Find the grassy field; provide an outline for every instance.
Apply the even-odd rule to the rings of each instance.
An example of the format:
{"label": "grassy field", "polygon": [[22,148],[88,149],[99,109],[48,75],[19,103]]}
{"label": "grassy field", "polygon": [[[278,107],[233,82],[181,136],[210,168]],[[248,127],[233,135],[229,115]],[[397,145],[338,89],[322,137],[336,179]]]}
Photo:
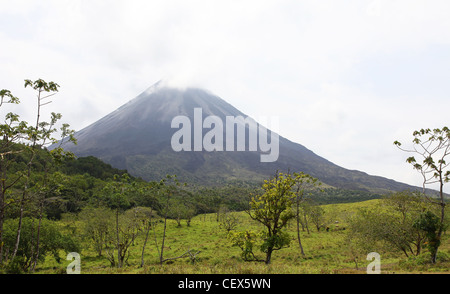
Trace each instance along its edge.
{"label": "grassy field", "polygon": [[[122,268],[111,267],[109,262],[104,256],[98,256],[94,250],[83,244],[81,254],[81,274],[221,274],[345,274],[366,273],[366,268],[370,261],[366,260],[366,254],[362,253],[358,254],[351,250],[346,242],[347,230],[347,218],[360,207],[369,207],[376,204],[378,199],[356,203],[324,205],[325,215],[329,221],[329,231],[323,230],[318,232],[311,224],[309,233],[305,231],[301,232],[302,243],[306,256],[302,256],[298,245],[294,222],[290,225],[289,229],[292,239],[290,247],[274,252],[271,264],[267,265],[262,262],[244,262],[240,256],[240,249],[231,245],[225,230],[219,227],[215,214],[197,215],[188,227],[184,221],[181,227],[177,227],[176,221],[168,221],[164,255],[165,259],[178,256],[189,250],[200,251],[194,263],[187,257],[159,264],[158,253],[154,243],[154,236],[151,232],[145,251],[145,265],[140,267],[143,240],[143,235],[134,242],[126,265]],[[434,265],[428,262],[427,252],[425,248],[420,256],[408,258],[402,254],[397,254],[386,252],[379,252],[381,259],[381,272],[386,274],[395,273],[450,273],[450,240],[447,232],[440,248],[440,260]],[[45,261],[38,266],[36,273],[66,273],[66,268],[70,261],[62,260],[59,264],[52,257],[47,257]],[[251,228],[256,229],[261,228],[242,211],[239,215],[241,221],[237,231]],[[63,226],[77,226],[77,221],[62,221]],[[162,229],[162,225],[158,225],[156,232],[159,242]],[[262,259],[264,253],[255,251]],[[80,229],[76,229],[74,234],[79,234]],[[60,255],[65,257],[64,252]]]}

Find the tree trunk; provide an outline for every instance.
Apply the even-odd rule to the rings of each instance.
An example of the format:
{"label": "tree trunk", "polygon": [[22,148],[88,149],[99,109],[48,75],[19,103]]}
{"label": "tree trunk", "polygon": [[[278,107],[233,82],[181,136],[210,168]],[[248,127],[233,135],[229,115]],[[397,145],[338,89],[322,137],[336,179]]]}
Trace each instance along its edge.
{"label": "tree trunk", "polygon": [[33,264],[31,269],[34,273],[37,262],[37,261],[39,257],[40,236],[40,233],[42,221],[43,204],[42,202],[40,209],[39,218],[39,222],[37,231],[36,242],[36,254],[34,258]]}
{"label": "tree trunk", "polygon": [[38,92],[37,101],[37,111],[35,131],[34,135],[35,136],[31,135],[32,140],[31,149],[31,156],[29,161],[27,165],[27,177],[25,183],[21,201],[20,202],[20,206],[19,223],[17,231],[15,247],[13,253],[11,260],[13,260],[17,253],[20,241],[20,237],[22,224],[23,213],[29,181],[31,174],[32,164],[34,160],[35,154],[35,149],[39,135],[38,133],[39,127],[40,118],[41,100],[41,96],[42,88],[39,88]]}
{"label": "tree trunk", "polygon": [[440,242],[443,231],[444,224],[445,218],[445,206],[446,204],[444,200],[444,194],[443,189],[444,181],[442,177],[442,172],[440,172],[440,202],[439,204],[441,207],[440,223],[439,226],[436,239],[437,239],[437,243],[431,255],[431,263],[435,264],[437,259],[437,255],[439,246],[440,246]]}
{"label": "tree trunk", "polygon": [[268,249],[266,254],[266,258],[265,263],[266,265],[270,264],[271,260],[271,256],[273,252],[273,248],[271,247],[269,248]]}
{"label": "tree trunk", "polygon": [[160,256],[160,264],[162,265],[164,261],[163,257],[164,247],[166,233],[167,221],[168,212],[169,208],[170,192],[169,192],[167,200],[166,209],[164,218],[164,222],[163,235],[161,247]]}
{"label": "tree trunk", "polygon": [[22,223],[23,216],[26,191],[24,190],[21,201],[20,202],[20,208],[19,221],[16,236],[16,240],[11,260],[14,260],[18,250],[20,242],[20,237],[21,233]]}
{"label": "tree trunk", "polygon": [[149,233],[151,226],[151,224],[149,223],[147,228],[146,235],[143,246],[142,250],[141,259],[141,263],[140,267],[143,267],[144,265],[144,255],[145,249],[148,239]]}
{"label": "tree trunk", "polygon": [[304,216],[303,214],[304,218],[304,221],[306,229],[308,234],[310,234],[309,228],[308,225],[306,211],[304,211]]}
{"label": "tree trunk", "polygon": [[117,208],[116,213],[116,227],[117,245],[117,249],[118,263],[117,261],[118,268],[121,268],[121,248],[120,243],[119,226],[119,208]]}
{"label": "tree trunk", "polygon": [[166,231],[167,217],[167,215],[166,215],[164,220],[164,224],[163,235],[161,247],[160,254],[160,264],[162,265],[164,261],[163,256],[164,247]]}
{"label": "tree trunk", "polygon": [[3,263],[3,226],[5,215],[6,185],[6,169],[4,166],[4,159],[3,154],[0,159],[0,177],[1,175],[0,184],[0,236],[0,267]]}
{"label": "tree trunk", "polygon": [[299,199],[297,199],[296,208],[296,217],[297,233],[297,237],[298,241],[302,256],[305,256],[305,254],[302,246],[300,234],[300,221],[299,204]]}
{"label": "tree trunk", "polygon": [[5,214],[4,207],[3,190],[2,193],[0,200],[1,201],[0,204],[0,267],[3,263],[3,232],[4,214]]}

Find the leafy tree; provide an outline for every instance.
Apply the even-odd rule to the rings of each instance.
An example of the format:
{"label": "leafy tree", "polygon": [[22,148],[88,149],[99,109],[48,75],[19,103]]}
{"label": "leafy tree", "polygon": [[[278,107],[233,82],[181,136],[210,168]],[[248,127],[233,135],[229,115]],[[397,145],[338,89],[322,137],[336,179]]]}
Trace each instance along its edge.
{"label": "leafy tree", "polygon": [[[415,156],[411,156],[406,159],[407,163],[411,164],[416,170],[420,172],[423,178],[423,191],[424,195],[426,185],[439,184],[439,201],[428,198],[431,202],[440,206],[440,220],[436,235],[437,240],[440,240],[444,230],[445,214],[445,209],[446,203],[444,197],[444,184],[450,182],[450,162],[446,162],[447,158],[450,154],[450,130],[447,126],[441,129],[437,128],[432,130],[428,128],[413,132],[413,148],[409,149],[404,149],[398,140],[393,143],[401,150],[406,152],[415,154]],[[436,247],[431,257],[431,262],[435,263],[440,242],[436,242]]]}
{"label": "leafy tree", "polygon": [[83,234],[84,236],[94,248],[98,256],[102,256],[103,251],[109,240],[114,233],[114,213],[111,209],[107,208],[99,208],[85,207],[78,215],[83,224]]}
{"label": "leafy tree", "polygon": [[264,241],[260,248],[266,255],[265,261],[266,265],[270,263],[273,251],[281,249],[289,245],[290,240],[283,231],[289,220],[295,217],[292,209],[293,201],[295,195],[292,189],[296,182],[295,176],[277,172],[273,178],[269,180],[265,180],[262,186],[264,193],[253,197],[250,202],[250,208],[247,212],[252,219],[262,224],[265,228],[264,237]]}
{"label": "leafy tree", "polygon": [[[184,191],[179,191],[180,194],[173,198],[169,200],[168,212],[167,217],[173,219],[177,222],[178,227],[181,227],[181,220],[186,220],[188,226],[190,226],[190,222],[192,218],[195,214],[195,207],[193,203],[189,199],[189,194]],[[186,196],[187,197],[183,197],[183,195]]]}
{"label": "leafy tree", "polygon": [[[4,230],[3,226],[6,216],[6,210],[14,203],[11,197],[11,191],[16,184],[22,179],[24,173],[11,173],[10,169],[16,155],[24,152],[25,148],[17,144],[31,133],[31,131],[27,122],[19,120],[19,115],[9,112],[4,119],[5,123],[0,125],[0,134],[1,138],[0,145],[0,172],[1,176],[0,183],[0,265],[3,264],[4,248],[4,243],[3,234]],[[0,92],[0,106],[2,106],[6,103],[11,104],[19,104],[20,102],[19,98],[15,97],[9,90],[3,89]],[[28,166],[25,162],[21,166],[25,171]]]}
{"label": "leafy tree", "polygon": [[325,225],[324,212],[325,212],[323,208],[317,205],[312,205],[309,212],[309,217],[312,222],[315,226],[318,232],[319,232],[321,228],[323,228]]}
{"label": "leafy tree", "polygon": [[[128,233],[122,234],[121,233],[120,219],[119,216],[122,211],[130,207],[129,198],[130,200],[130,194],[133,194],[135,191],[133,184],[130,180],[129,174],[124,174],[121,176],[115,174],[113,181],[109,182],[104,186],[103,191],[106,203],[111,209],[115,210],[115,229],[116,233],[115,240],[115,244],[117,252],[117,267],[122,268],[127,246],[125,246],[128,240]],[[125,236],[126,240],[120,238]]]}
{"label": "leafy tree", "polygon": [[[16,243],[11,254],[13,261],[19,248],[22,223],[25,206],[30,200],[29,190],[31,183],[33,164],[37,156],[38,150],[43,146],[57,142],[53,135],[57,130],[56,124],[61,118],[61,114],[52,112],[49,122],[41,121],[41,115],[42,107],[50,103],[47,99],[58,92],[59,85],[53,82],[45,82],[42,78],[35,81],[25,80],[25,88],[30,87],[36,91],[37,105],[36,118],[34,126],[29,125],[27,121],[21,121],[19,115],[10,112],[5,115],[5,123],[0,125],[0,172],[1,176],[0,185],[0,264],[3,264],[3,225],[6,215],[6,210],[13,205],[17,205],[19,213],[16,237]],[[4,89],[0,91],[0,107],[5,103],[17,104],[20,102],[18,98],[11,94],[9,90]],[[60,146],[51,152],[53,158],[58,161],[62,159],[66,154]],[[67,124],[63,124],[60,129],[62,136],[67,136],[74,141],[73,135],[73,131],[69,130]],[[16,158],[26,159],[20,165],[14,164]],[[13,173],[10,171],[12,166],[19,168]],[[20,193],[20,197],[13,198],[14,193]]]}
{"label": "leafy tree", "polygon": [[378,250],[395,251],[403,252],[407,257],[410,255],[419,255],[422,247],[425,241],[425,236],[424,231],[415,224],[424,210],[432,209],[422,201],[420,196],[408,191],[404,191],[391,194],[383,200],[381,204],[376,208],[360,210],[357,214],[350,219],[350,234],[357,242],[362,247],[369,252]]}
{"label": "leafy tree", "polygon": [[429,211],[421,214],[419,218],[414,222],[413,227],[422,230],[426,233],[427,242],[428,240],[427,246],[432,256],[436,256],[441,241],[438,235],[441,226],[440,222],[439,217],[433,213]]}

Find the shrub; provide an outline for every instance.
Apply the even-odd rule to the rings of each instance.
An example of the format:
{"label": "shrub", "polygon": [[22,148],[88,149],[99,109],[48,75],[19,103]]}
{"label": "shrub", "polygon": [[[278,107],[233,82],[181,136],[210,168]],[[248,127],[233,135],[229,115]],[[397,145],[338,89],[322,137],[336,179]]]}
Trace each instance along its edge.
{"label": "shrub", "polygon": [[[39,235],[39,251],[37,251],[37,235],[39,220],[27,217],[22,219],[22,223],[19,247],[15,259],[8,262],[8,271],[16,272],[21,271],[27,271],[32,268],[34,262],[42,262],[48,254],[52,255],[58,263],[62,260],[59,254],[60,250],[64,250],[67,252],[79,252],[80,248],[78,242],[72,237],[61,233],[56,223],[46,219],[42,219]],[[18,223],[18,219],[7,219],[4,224],[3,241],[4,239],[4,252],[7,252],[11,255],[15,247]]]}

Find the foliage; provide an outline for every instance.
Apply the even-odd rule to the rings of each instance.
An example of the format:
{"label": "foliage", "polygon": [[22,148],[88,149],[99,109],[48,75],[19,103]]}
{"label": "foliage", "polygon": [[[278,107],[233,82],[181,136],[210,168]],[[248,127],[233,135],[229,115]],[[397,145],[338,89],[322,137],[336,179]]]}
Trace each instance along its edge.
{"label": "foliage", "polygon": [[441,181],[446,182],[450,182],[450,170],[446,168],[450,166],[450,163],[445,162],[446,156],[450,155],[450,129],[447,127],[443,127],[442,129],[436,128],[432,130],[428,128],[419,130],[413,132],[414,139],[412,141],[416,149],[412,150],[407,150],[402,148],[400,142],[396,141],[393,143],[402,150],[410,152],[414,152],[421,157],[421,162],[416,160],[415,156],[408,157],[406,161],[411,164],[412,164],[415,169],[422,173],[424,180],[424,184],[427,184]]}
{"label": "foliage", "polygon": [[321,228],[325,227],[325,223],[324,212],[323,208],[317,205],[314,205],[310,206],[307,213],[311,221],[315,226],[318,232]]}
{"label": "foliage", "polygon": [[[176,260],[171,260],[160,265],[156,246],[152,242],[155,236],[160,240],[163,228],[161,219],[155,218],[151,222],[159,224],[150,230],[148,242],[144,255],[145,264],[141,267],[142,246],[145,241],[145,232],[141,231],[129,248],[128,260],[121,269],[111,267],[105,252],[100,257],[92,245],[92,241],[84,238],[80,244],[82,250],[81,254],[82,274],[117,274],[121,273],[160,274],[203,274],[207,273],[216,274],[263,274],[340,273],[364,273],[367,265],[366,256],[371,251],[363,250],[358,251],[358,271],[355,267],[354,258],[343,239],[350,233],[347,221],[349,217],[359,209],[364,207],[368,210],[377,210],[382,208],[381,200],[363,202],[320,206],[325,210],[325,217],[339,221],[339,228],[332,229],[328,232],[324,230],[319,231],[313,230],[303,238],[303,244],[308,253],[307,257],[302,257],[296,245],[279,251],[273,256],[270,266],[266,266],[263,262],[257,262],[253,259],[248,262],[244,261],[241,256],[242,250],[236,245],[234,246],[220,228],[213,213],[194,217],[190,227],[185,226],[178,228],[175,220],[167,220],[167,238],[165,248],[167,257],[180,256],[189,250],[194,252],[201,251],[192,265],[188,255]],[[396,250],[387,247],[385,251],[378,251],[381,255],[382,273],[407,273],[432,272],[448,273],[450,248],[449,236],[444,234],[437,264],[430,264],[428,250],[423,250],[419,256],[410,256],[421,260],[427,264],[421,265],[413,263],[404,264],[400,263],[407,260],[403,253],[398,254]],[[252,250],[258,260],[264,260],[264,256],[259,249],[262,243],[261,224],[252,220],[245,212],[238,212],[241,222],[234,232],[251,231],[258,235]],[[44,262],[39,263],[36,272],[41,273],[52,273],[59,272],[64,273],[69,261],[59,264],[52,258],[47,258]],[[57,222],[62,230],[69,224],[76,226],[78,232],[82,232],[85,222],[73,215],[68,218],[64,217]],[[294,226],[288,226],[285,231],[293,238],[295,234]],[[445,253],[448,259],[440,259]],[[346,226],[348,230],[339,230]]]}
{"label": "foliage", "polygon": [[219,221],[219,227],[223,229],[228,233],[233,230],[235,230],[238,225],[239,225],[240,221],[239,215],[235,212],[230,211],[226,211],[222,213],[222,214]]}
{"label": "foliage", "polygon": [[255,255],[253,251],[257,245],[261,246],[261,234],[251,230],[247,230],[245,231],[229,231],[227,236],[233,246],[238,246],[241,250],[241,258],[245,261],[260,261]]}
{"label": "foliage", "polygon": [[[47,99],[58,92],[59,85],[53,82],[45,82],[42,78],[34,81],[25,80],[25,88],[30,87],[36,92],[37,104],[35,126],[30,125],[25,121],[21,121],[19,115],[11,112],[7,113],[3,124],[0,124],[0,213],[0,266],[3,266],[4,249],[5,243],[3,239],[4,223],[12,206],[18,210],[18,221],[15,242],[11,255],[7,256],[13,263],[19,252],[25,208],[30,202],[34,202],[36,207],[34,213],[39,220],[38,232],[40,232],[41,221],[43,214],[43,208],[49,194],[54,192],[48,186],[47,177],[49,166],[60,163],[66,158],[72,158],[73,154],[62,149],[61,144],[49,153],[50,160],[44,161],[42,166],[45,175],[42,181],[33,184],[34,164],[39,147],[58,142],[53,134],[59,131],[62,137],[67,137],[70,141],[77,143],[68,124],[63,124],[59,129],[55,126],[61,118],[61,114],[52,112],[48,121],[43,121],[41,117],[42,107],[52,102]],[[10,91],[4,89],[0,91],[1,99],[0,107],[4,103],[19,104],[19,99],[12,95]],[[18,155],[22,157],[23,161],[15,166],[16,170],[11,169],[13,163]],[[36,252],[39,252],[39,233],[36,237]],[[37,255],[33,261],[33,270],[37,260]],[[35,185],[34,191],[30,188]]]}
{"label": "foliage", "polygon": [[[116,227],[112,231],[116,233],[106,235],[106,245],[105,249],[107,254],[105,255],[113,267],[117,264],[119,268],[124,266],[128,259],[130,247],[138,236],[142,231],[142,215],[137,212],[139,211],[135,208],[126,211],[120,215],[116,213]],[[117,261],[115,258],[117,253]]]}
{"label": "foliage", "polygon": [[413,227],[422,230],[426,233],[427,242],[427,246],[432,256],[436,256],[439,247],[441,242],[440,237],[438,234],[441,225],[439,218],[433,213],[429,211],[425,211],[427,212],[420,214],[419,218],[414,221]]}
{"label": "foliage", "polygon": [[[412,153],[420,157],[411,156],[406,159],[406,162],[412,165],[416,170],[420,172],[423,178],[423,183],[424,195],[426,185],[438,184],[439,188],[439,202],[432,199],[429,200],[440,206],[440,223],[437,229],[435,240],[439,240],[445,229],[444,223],[446,218],[445,213],[446,202],[444,196],[444,184],[450,182],[450,162],[446,162],[447,158],[450,154],[450,130],[448,127],[436,128],[432,130],[430,128],[418,130],[413,132],[413,148],[409,149],[404,149],[401,143],[397,141],[393,142],[399,149],[409,153]],[[436,262],[437,253],[440,242],[433,241],[432,262]]]}
{"label": "foliage", "polygon": [[116,174],[120,176],[128,172],[125,170],[121,170],[114,168],[110,165],[93,156],[89,156],[85,157],[80,157],[75,160],[69,161],[59,169],[68,175],[80,175],[87,174],[95,178],[103,180],[109,180],[113,178]]}
{"label": "foliage", "polygon": [[[61,261],[60,250],[63,250],[67,252],[80,252],[81,249],[78,241],[68,234],[63,234],[60,229],[57,223],[43,219],[38,232],[38,226],[39,220],[27,217],[22,219],[21,240],[15,260],[11,264],[19,267],[21,271],[27,271],[33,266],[33,262],[43,262],[47,254],[51,254],[58,263]],[[4,243],[5,251],[7,252],[13,249],[15,245],[18,219],[7,219],[4,224]],[[39,232],[39,251],[37,251],[36,241],[35,237]]]}
{"label": "foliage", "polygon": [[296,182],[297,174],[286,174],[277,172],[275,176],[269,180],[265,180],[263,186],[264,193],[253,197],[250,202],[250,208],[248,213],[251,218],[261,223],[265,227],[264,240],[263,244],[261,248],[266,254],[266,258],[265,262],[269,264],[271,259],[272,251],[281,249],[290,243],[284,236],[282,230],[287,224],[289,220],[296,217],[292,210],[293,200],[295,194],[292,189]]}
{"label": "foliage", "polygon": [[433,209],[420,195],[408,191],[404,191],[391,194],[385,198],[377,208],[369,210],[365,209],[360,210],[351,220],[350,230],[353,237],[359,240],[360,245],[364,247],[368,250],[383,250],[388,251],[394,249],[403,253],[408,257],[410,254],[415,255],[419,255],[425,242],[425,233],[417,223],[418,219],[420,219],[423,211]]}
{"label": "foliage", "polygon": [[314,202],[318,204],[344,203],[351,203],[369,200],[374,199],[378,199],[383,198],[381,194],[365,191],[354,190],[350,190],[338,188],[324,188],[320,190],[314,190],[310,191],[311,196],[310,198],[314,199]]}
{"label": "foliage", "polygon": [[107,208],[101,208],[85,207],[78,215],[78,217],[82,222],[84,224],[83,229],[83,236],[94,249],[97,253],[98,256],[102,256],[104,249],[110,237],[113,233],[113,218],[114,214],[113,211]]}

